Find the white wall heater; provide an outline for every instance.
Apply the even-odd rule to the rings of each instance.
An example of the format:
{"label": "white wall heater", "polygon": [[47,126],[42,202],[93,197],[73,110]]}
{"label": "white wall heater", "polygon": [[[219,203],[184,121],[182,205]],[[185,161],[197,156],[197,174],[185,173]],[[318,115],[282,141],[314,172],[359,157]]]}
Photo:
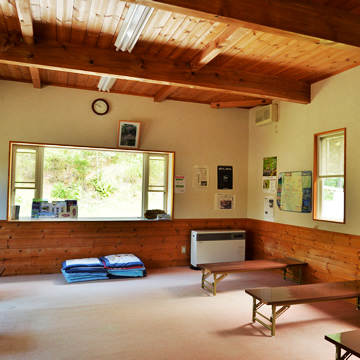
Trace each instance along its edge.
{"label": "white wall heater", "polygon": [[212,263],[238,261],[245,261],[245,230],[193,230],[191,233],[191,265],[197,268],[197,264]]}

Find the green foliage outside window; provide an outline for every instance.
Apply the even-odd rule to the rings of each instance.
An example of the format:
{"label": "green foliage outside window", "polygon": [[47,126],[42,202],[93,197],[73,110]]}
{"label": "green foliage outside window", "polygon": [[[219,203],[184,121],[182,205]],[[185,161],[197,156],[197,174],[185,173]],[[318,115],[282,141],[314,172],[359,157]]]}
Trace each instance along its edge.
{"label": "green foliage outside window", "polygon": [[344,179],[342,178],[326,178],[324,182],[324,200],[327,201],[332,201],[334,198],[334,193],[337,191],[342,191],[343,193],[344,187]]}
{"label": "green foliage outside window", "polygon": [[68,149],[45,148],[44,155],[44,170],[43,197],[53,201],[69,199],[77,199],[79,204],[79,215],[84,216],[141,216],[141,203],[143,158],[142,154],[105,151],[77,150]]}

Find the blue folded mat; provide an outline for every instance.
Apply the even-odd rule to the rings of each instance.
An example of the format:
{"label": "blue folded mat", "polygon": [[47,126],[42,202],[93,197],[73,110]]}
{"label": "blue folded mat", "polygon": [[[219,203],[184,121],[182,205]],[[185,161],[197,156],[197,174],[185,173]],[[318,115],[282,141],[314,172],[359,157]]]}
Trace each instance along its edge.
{"label": "blue folded mat", "polygon": [[68,283],[84,281],[99,280],[134,277],[146,277],[146,270],[142,261],[136,256],[132,254],[116,254],[114,255],[110,255],[98,258],[88,258],[67,260],[62,263],[62,268],[61,270]]}

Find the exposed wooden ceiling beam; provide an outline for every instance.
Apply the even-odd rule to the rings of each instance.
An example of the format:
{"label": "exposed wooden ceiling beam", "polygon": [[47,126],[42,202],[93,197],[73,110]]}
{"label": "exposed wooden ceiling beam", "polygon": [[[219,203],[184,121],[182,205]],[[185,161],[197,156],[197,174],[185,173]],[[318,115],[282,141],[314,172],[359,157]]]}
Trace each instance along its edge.
{"label": "exposed wooden ceiling beam", "polygon": [[[243,36],[251,31],[247,29],[241,28],[235,25],[228,25],[219,35],[216,39],[205,46],[203,50],[198,53],[190,62],[188,65],[194,72],[199,70],[206,65],[218,55],[222,52],[224,52],[232,46],[238,41],[241,36]],[[164,100],[172,93],[176,90],[176,87],[164,87],[158,91],[154,98],[154,102],[160,102]]]}
{"label": "exposed wooden ceiling beam", "polygon": [[174,61],[169,59],[154,58],[110,50],[68,44],[64,45],[48,41],[43,41],[33,46],[17,43],[12,45],[0,52],[0,63],[27,66],[33,65],[39,68],[62,71],[74,72],[92,75],[110,76],[115,78],[149,82],[165,85],[178,86],[238,94],[254,97],[269,98],[306,104],[310,102],[310,84],[306,82],[287,80],[274,76],[267,76],[239,71],[215,68],[207,66],[197,72],[191,71],[185,62]]}
{"label": "exposed wooden ceiling beam", "polygon": [[[228,25],[220,34],[215,40],[205,46],[205,48],[200,52],[192,59],[188,65],[194,72],[199,70],[213,59],[220,53],[224,51],[231,46],[237,41],[239,36],[245,32],[251,31],[244,29],[240,29],[236,26],[232,25]],[[154,102],[161,102],[164,100],[172,93],[176,90],[176,87],[170,86],[165,86],[160,89],[154,98]]]}
{"label": "exposed wooden ceiling beam", "polygon": [[[34,35],[32,18],[30,4],[30,0],[15,0],[15,3],[20,23],[22,37],[25,43],[29,45],[34,45]],[[41,83],[39,69],[32,66],[29,68],[34,88],[41,89]]]}
{"label": "exposed wooden ceiling beam", "polygon": [[177,87],[173,86],[162,86],[160,90],[155,94],[154,98],[154,102],[161,102],[165,99],[175,91],[176,91]]}
{"label": "exposed wooden ceiling beam", "polygon": [[234,45],[243,36],[252,31],[248,29],[240,28],[235,25],[229,25],[218,37],[211,42],[206,45],[205,48],[201,51],[190,61],[189,65],[193,71],[199,70],[206,65],[218,55],[226,51]]}
{"label": "exposed wooden ceiling beam", "polygon": [[274,0],[270,1],[258,0],[213,0],[210,7],[208,1],[202,0],[128,0],[128,2],[137,3],[156,8],[219,22],[223,22],[251,29],[298,39],[306,40],[315,43],[345,48],[355,51],[360,51],[360,16],[312,2],[297,0]]}
{"label": "exposed wooden ceiling beam", "polygon": [[33,45],[34,41],[34,36],[32,18],[30,6],[30,0],[15,0],[16,7],[18,14],[18,18],[19,16],[21,30],[23,38],[26,44],[31,45]]}
{"label": "exposed wooden ceiling beam", "polygon": [[41,82],[39,70],[38,68],[30,66],[30,72],[34,88],[36,88],[40,89],[41,87]]}
{"label": "exposed wooden ceiling beam", "polygon": [[273,100],[269,99],[255,99],[253,100],[242,100],[238,101],[220,102],[211,103],[211,108],[219,108],[217,109],[226,108],[239,108],[243,107],[244,108],[255,107],[255,106],[271,104]]}

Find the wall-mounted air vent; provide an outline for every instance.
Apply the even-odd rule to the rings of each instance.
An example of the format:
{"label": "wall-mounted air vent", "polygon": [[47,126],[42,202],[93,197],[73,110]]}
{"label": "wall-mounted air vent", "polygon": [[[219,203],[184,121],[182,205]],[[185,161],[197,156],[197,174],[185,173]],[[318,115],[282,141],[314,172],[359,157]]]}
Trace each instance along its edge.
{"label": "wall-mounted air vent", "polygon": [[278,121],[277,106],[276,104],[272,104],[264,106],[263,106],[255,111],[255,125],[257,126],[261,126],[270,124]]}

